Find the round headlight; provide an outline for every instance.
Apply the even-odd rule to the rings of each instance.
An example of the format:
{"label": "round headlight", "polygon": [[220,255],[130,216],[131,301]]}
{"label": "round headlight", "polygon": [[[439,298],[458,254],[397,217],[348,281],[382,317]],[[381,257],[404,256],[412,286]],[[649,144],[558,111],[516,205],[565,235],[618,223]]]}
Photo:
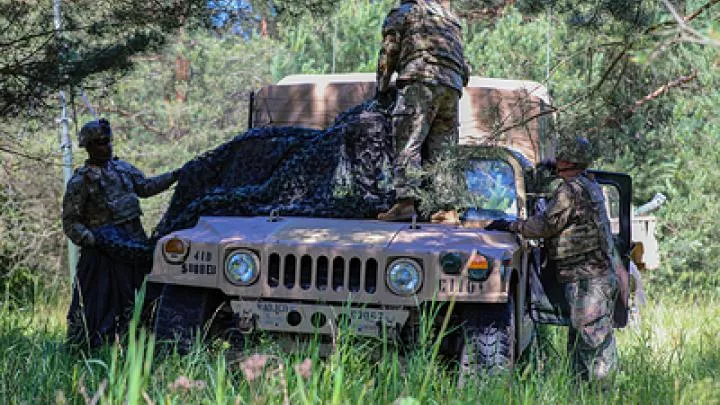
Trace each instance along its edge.
{"label": "round headlight", "polygon": [[419,263],[414,260],[408,259],[398,259],[391,263],[387,270],[386,277],[387,285],[392,292],[399,295],[411,295],[417,293],[421,286],[422,282],[422,273]]}
{"label": "round headlight", "polygon": [[225,262],[225,274],[228,280],[233,284],[246,286],[254,283],[257,279],[260,272],[259,259],[255,253],[245,250],[238,250],[231,253],[227,258]]}

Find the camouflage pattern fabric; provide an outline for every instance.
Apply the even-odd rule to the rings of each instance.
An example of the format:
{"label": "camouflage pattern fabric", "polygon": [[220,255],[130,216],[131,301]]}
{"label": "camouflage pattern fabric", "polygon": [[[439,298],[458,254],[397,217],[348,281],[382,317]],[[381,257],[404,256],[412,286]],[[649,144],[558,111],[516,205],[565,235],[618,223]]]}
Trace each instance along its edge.
{"label": "camouflage pattern fabric", "polygon": [[129,163],[115,158],[102,167],[86,165],[76,170],[69,182],[64,196],[62,217],[63,229],[67,236],[76,244],[81,246],[91,244],[95,241],[94,232],[101,227],[109,225],[132,224],[127,230],[136,239],[142,242],[147,239],[139,221],[132,221],[142,216],[138,197],[151,197],[169,188],[175,180],[175,173],[168,173],[147,179],[143,173]]}
{"label": "camouflage pattern fabric", "polygon": [[612,270],[611,261],[607,244],[611,239],[609,219],[605,210],[602,192],[599,185],[590,179],[583,173],[567,181],[563,181],[556,190],[545,211],[528,219],[514,222],[510,226],[511,231],[520,233],[527,238],[544,238],[549,259],[557,270],[558,282],[573,282],[579,280],[607,276]]}
{"label": "camouflage pattern fabric", "polygon": [[617,287],[617,280],[612,273],[609,277],[586,279],[563,284],[566,298],[570,306],[570,324],[568,338],[568,352],[573,368],[577,375],[584,379],[599,380],[606,377],[617,368],[617,351],[613,328],[613,312]]}
{"label": "camouflage pattern fabric", "polygon": [[383,40],[378,60],[377,75],[378,91],[382,93],[389,89],[391,77],[394,72],[398,72],[397,83],[418,82],[446,86],[461,92],[469,77],[469,68],[465,61],[459,19],[435,0],[404,0],[400,6],[391,10],[384,23],[382,30]]}
{"label": "camouflage pattern fabric", "polygon": [[394,164],[394,185],[398,198],[411,198],[418,199],[422,166],[421,151],[423,144],[427,144],[428,156],[430,161],[436,159],[447,144],[457,144],[459,140],[458,125],[458,108],[459,92],[445,86],[424,84],[420,82],[413,82],[399,89],[397,102],[392,114],[394,137],[398,154]]}
{"label": "camouflage pattern fabric", "polygon": [[339,116],[333,126],[324,131],[290,127],[253,129],[186,164],[180,171],[179,181],[168,209],[152,235],[154,240],[175,230],[193,227],[201,215],[226,215],[235,216],[268,215],[275,210],[281,215],[352,218],[371,218],[394,202],[389,173],[393,157],[390,120],[373,100],[352,108]]}

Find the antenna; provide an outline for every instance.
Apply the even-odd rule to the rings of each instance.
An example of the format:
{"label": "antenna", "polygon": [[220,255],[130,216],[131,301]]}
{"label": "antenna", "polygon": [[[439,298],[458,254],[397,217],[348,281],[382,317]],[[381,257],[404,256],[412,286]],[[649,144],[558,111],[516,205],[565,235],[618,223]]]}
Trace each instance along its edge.
{"label": "antenna", "polygon": [[[67,102],[65,92],[61,89],[59,92],[59,99],[61,106],[61,114],[57,121],[60,125],[60,147],[63,157],[63,177],[64,183],[66,186],[72,176],[73,166],[73,161],[72,142],[68,133],[68,125],[69,119],[67,115]],[[61,0],[53,0],[53,5],[55,36],[58,44],[59,53],[58,57],[59,61],[58,65],[59,75],[62,79],[63,71],[63,51],[64,47],[62,39],[62,35]],[[69,271],[71,282],[74,278],[78,259],[78,249],[69,238],[67,238],[68,260]]]}

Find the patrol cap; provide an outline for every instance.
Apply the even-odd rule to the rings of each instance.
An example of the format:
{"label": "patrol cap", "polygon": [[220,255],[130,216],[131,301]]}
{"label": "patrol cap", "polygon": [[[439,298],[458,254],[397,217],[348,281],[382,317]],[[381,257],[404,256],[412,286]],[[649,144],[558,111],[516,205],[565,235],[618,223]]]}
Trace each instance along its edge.
{"label": "patrol cap", "polygon": [[83,125],[78,135],[79,143],[79,147],[86,147],[89,141],[96,139],[106,139],[111,143],[113,136],[109,121],[104,118],[100,118],[102,119],[90,121]]}
{"label": "patrol cap", "polygon": [[576,137],[559,137],[557,145],[556,160],[562,160],[568,162],[574,163],[580,166],[587,167],[591,165],[594,159],[593,150],[592,146],[588,139],[583,137],[578,136]]}

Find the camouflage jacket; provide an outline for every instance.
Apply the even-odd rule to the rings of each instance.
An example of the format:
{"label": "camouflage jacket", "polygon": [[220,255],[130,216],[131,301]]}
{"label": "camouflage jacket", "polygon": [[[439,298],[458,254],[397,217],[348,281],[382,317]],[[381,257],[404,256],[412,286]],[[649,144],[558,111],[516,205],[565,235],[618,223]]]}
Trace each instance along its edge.
{"label": "camouflage jacket", "polygon": [[514,222],[509,229],[530,238],[544,238],[549,258],[558,272],[558,281],[567,282],[604,276],[611,271],[612,236],[601,187],[584,173],[561,183],[555,191],[545,211],[522,221]]}
{"label": "camouflage jacket", "polygon": [[386,18],[382,30],[383,40],[378,60],[377,75],[378,91],[383,92],[387,90],[393,73],[398,72],[397,81],[420,81],[426,83],[443,85],[457,90],[461,92],[469,77],[469,69],[465,61],[461,35],[461,27],[458,18],[435,0],[404,0],[399,7],[392,9]]}
{"label": "camouflage jacket", "polygon": [[136,219],[142,215],[138,197],[146,198],[157,194],[169,188],[176,179],[175,172],[170,172],[154,177],[146,178],[142,172],[127,162],[115,158],[102,167],[87,165],[77,169],[67,185],[66,192],[64,196],[62,218],[64,232],[75,244],[82,245],[93,239],[91,230],[104,225],[115,224],[121,224]]}

